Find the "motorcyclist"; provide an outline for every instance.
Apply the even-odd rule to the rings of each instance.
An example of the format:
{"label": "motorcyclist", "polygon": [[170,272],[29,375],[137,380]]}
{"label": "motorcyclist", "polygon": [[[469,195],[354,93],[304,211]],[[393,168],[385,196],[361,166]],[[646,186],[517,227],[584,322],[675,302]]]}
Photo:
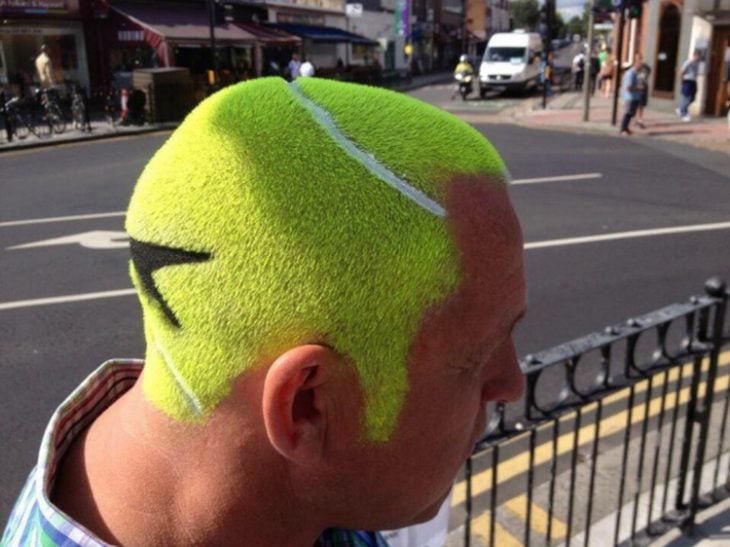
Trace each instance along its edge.
{"label": "motorcyclist", "polygon": [[468,55],[462,54],[459,58],[459,62],[456,67],[454,71],[454,75],[461,73],[470,75],[474,75],[474,70],[471,64],[470,64]]}
{"label": "motorcyclist", "polygon": [[[454,76],[458,81],[460,80],[459,75],[466,76],[474,76],[474,70],[469,60],[468,54],[463,54],[459,57],[459,61],[454,71]],[[459,83],[457,83],[454,92],[451,97],[452,101],[459,92]]]}

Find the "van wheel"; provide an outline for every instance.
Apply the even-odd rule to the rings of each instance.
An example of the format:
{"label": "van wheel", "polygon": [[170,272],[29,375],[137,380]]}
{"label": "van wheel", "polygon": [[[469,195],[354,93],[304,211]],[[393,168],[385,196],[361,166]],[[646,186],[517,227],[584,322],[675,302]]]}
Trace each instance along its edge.
{"label": "van wheel", "polygon": [[486,98],[487,92],[488,90],[484,88],[480,88],[480,97],[482,100]]}

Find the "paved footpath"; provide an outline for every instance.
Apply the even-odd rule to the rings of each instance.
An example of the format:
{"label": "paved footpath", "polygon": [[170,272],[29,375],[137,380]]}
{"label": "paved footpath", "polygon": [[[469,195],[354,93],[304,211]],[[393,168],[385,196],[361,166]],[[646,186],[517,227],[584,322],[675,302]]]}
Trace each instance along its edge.
{"label": "paved footpath", "polygon": [[633,120],[630,127],[634,134],[628,137],[619,137],[619,128],[623,111],[619,100],[616,126],[611,125],[612,100],[595,95],[590,102],[589,121],[583,121],[583,96],[576,92],[567,92],[552,98],[545,109],[541,109],[541,99],[537,98],[530,99],[528,104],[503,113],[515,123],[532,127],[540,127],[578,132],[613,134],[618,138],[639,139],[653,138],[730,154],[730,120],[722,117],[706,117],[694,118],[689,122],[683,122],[675,113],[676,104],[667,100],[652,99],[644,114],[645,129],[638,128]]}

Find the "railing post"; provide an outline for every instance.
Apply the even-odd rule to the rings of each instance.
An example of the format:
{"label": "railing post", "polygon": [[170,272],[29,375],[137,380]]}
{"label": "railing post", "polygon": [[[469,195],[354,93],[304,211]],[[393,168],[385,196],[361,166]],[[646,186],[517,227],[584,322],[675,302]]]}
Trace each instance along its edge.
{"label": "railing post", "polygon": [[700,410],[695,415],[700,427],[698,444],[696,452],[689,509],[689,514],[682,524],[682,528],[690,536],[694,530],[696,515],[700,505],[700,490],[710,424],[715,385],[717,375],[719,356],[723,341],[724,322],[727,306],[726,284],[718,278],[712,278],[705,283],[706,294],[716,300],[713,310],[712,324],[708,339],[710,345],[709,360],[705,397]]}

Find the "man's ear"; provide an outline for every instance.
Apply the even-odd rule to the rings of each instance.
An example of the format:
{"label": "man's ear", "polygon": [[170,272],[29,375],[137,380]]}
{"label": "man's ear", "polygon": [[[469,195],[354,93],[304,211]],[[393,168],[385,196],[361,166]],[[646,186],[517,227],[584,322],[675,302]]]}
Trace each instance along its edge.
{"label": "man's ear", "polygon": [[268,438],[272,445],[280,454],[289,459],[301,462],[311,461],[320,457],[323,451],[328,425],[328,412],[327,398],[324,394],[327,382],[331,381],[336,367],[341,366],[341,358],[335,350],[321,345],[302,345],[289,350],[277,358],[267,372],[264,382],[262,403],[264,422]]}

